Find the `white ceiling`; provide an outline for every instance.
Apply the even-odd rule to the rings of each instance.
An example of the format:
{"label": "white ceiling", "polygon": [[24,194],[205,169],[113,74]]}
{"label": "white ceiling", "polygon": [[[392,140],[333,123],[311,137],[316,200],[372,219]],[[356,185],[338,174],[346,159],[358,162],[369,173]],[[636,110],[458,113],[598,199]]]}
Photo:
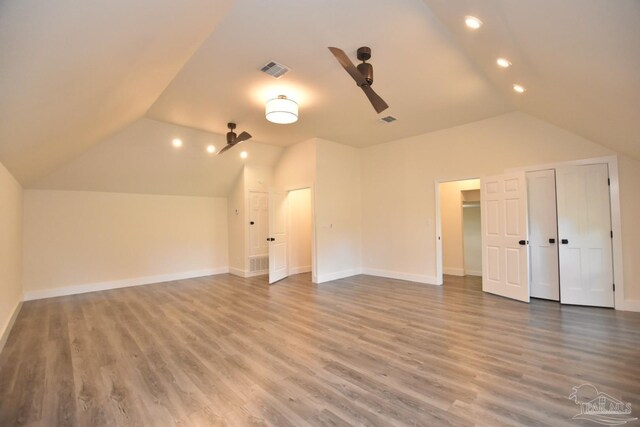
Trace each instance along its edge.
{"label": "white ceiling", "polygon": [[0,133],[0,161],[26,186],[81,153],[102,138],[111,134],[142,116],[193,53],[228,11],[233,0],[111,0],[107,1],[41,0],[2,0],[0,4]]}
{"label": "white ceiling", "polygon": [[[500,90],[502,95],[520,110],[538,117],[607,147],[640,159],[640,28],[640,0],[529,0],[525,1],[501,0],[423,0],[450,31],[456,41]],[[485,23],[479,32],[470,32],[462,24],[462,17],[469,14],[476,16]],[[499,56],[508,56],[514,64],[510,70],[497,69],[495,59]],[[510,87],[517,80],[529,89],[524,96],[517,96]]]}
{"label": "white ceiling", "polygon": [[[227,159],[211,159],[197,150],[204,140],[217,140],[226,132],[226,122],[233,121],[255,136],[246,146],[256,146],[266,165],[275,161],[280,148],[315,136],[355,146],[365,146],[462,124],[519,109],[619,151],[640,159],[640,101],[640,2],[636,0],[483,0],[349,0],[223,0],[151,0],[91,2],[32,0],[3,0],[0,7],[0,160],[26,187],[203,195],[224,195],[242,166],[234,153]],[[364,44],[372,47],[376,90],[391,106],[378,116],[360,91],[326,48],[340,46],[355,60],[355,50]],[[264,119],[264,101],[282,92],[300,103],[300,122],[287,126],[271,124]],[[278,81],[258,71],[270,59],[291,67],[291,71]],[[190,145],[178,153],[170,147],[170,138],[179,128],[189,135]],[[471,32],[461,23],[466,14],[478,15],[485,24],[479,31]],[[498,55],[508,56],[515,66],[508,70],[498,70],[494,62]],[[514,95],[510,85],[516,80],[529,88],[523,96]],[[377,119],[390,113],[399,121],[385,125]],[[172,124],[207,132],[195,132]]]}
{"label": "white ceiling", "polygon": [[[256,140],[271,144],[288,145],[313,137],[319,137],[354,146],[366,146],[461,124],[497,115],[512,110],[421,1],[411,0],[376,1],[360,0],[291,1],[287,0],[237,0],[233,9],[183,68],[147,113],[147,117],[215,132],[224,132],[227,121],[234,119],[252,131]],[[371,47],[375,81],[373,87],[391,106],[378,116],[362,92],[329,52],[328,46],[342,47],[355,62],[357,48],[364,45]],[[269,123],[264,118],[265,101],[282,93],[300,103],[300,120],[294,125],[285,126]],[[290,72],[278,80],[258,71],[272,59],[291,68]],[[399,119],[392,124],[384,124],[377,119],[390,114]]]}

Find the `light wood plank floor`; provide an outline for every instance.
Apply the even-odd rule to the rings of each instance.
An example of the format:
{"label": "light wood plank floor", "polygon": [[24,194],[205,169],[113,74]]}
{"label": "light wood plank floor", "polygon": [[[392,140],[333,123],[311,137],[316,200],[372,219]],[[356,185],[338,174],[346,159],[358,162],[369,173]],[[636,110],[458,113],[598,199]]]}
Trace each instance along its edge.
{"label": "light wood plank floor", "polygon": [[315,286],[306,274],[292,277],[270,287],[263,278],[245,279],[225,275],[30,302],[25,303],[0,358],[0,425],[62,426],[67,425],[243,426],[370,425],[374,426],[507,425],[580,425],[571,419],[579,409],[568,397],[573,386],[589,382],[613,396],[632,403],[636,417],[640,414],[640,314],[605,309],[574,307],[536,299],[529,305],[482,293],[478,279],[447,277],[444,288],[366,276],[360,276]]}

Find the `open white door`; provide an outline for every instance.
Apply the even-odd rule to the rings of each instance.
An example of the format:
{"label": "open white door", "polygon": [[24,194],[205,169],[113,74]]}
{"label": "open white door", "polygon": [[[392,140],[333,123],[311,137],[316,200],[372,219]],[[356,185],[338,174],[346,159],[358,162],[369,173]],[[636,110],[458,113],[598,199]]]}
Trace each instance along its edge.
{"label": "open white door", "polygon": [[555,173],[553,169],[527,172],[528,207],[529,221],[530,281],[531,297],[540,298],[559,301],[559,275],[557,229],[556,186]]}
{"label": "open white door", "polygon": [[558,227],[560,242],[560,275],[561,303],[607,307],[614,307],[611,219],[607,163],[556,168],[557,181]]}
{"label": "open white door", "polygon": [[286,206],[286,193],[282,191],[269,190],[269,284],[272,284],[288,276],[287,253]]}
{"label": "open white door", "polygon": [[483,262],[483,291],[526,302],[530,300],[528,255],[527,190],[525,174],[521,173],[488,177],[481,179],[481,207]]}

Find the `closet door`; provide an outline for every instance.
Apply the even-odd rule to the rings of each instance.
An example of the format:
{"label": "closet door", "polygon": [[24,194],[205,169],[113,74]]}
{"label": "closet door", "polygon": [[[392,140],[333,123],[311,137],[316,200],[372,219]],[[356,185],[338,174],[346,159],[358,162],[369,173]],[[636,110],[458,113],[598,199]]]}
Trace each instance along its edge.
{"label": "closet door", "polygon": [[558,216],[561,303],[570,304],[609,307],[614,306],[610,201],[608,179],[608,166],[603,164],[556,168]]}
{"label": "closet door", "polygon": [[481,179],[481,204],[483,276],[483,291],[526,302],[530,301],[528,250],[527,241],[528,237],[527,216],[527,191],[525,173],[521,173],[488,177]]}
{"label": "closet door", "polygon": [[528,207],[529,221],[530,281],[531,297],[540,298],[558,301],[560,292],[559,279],[556,203],[556,189],[555,170],[551,169],[527,173]]}

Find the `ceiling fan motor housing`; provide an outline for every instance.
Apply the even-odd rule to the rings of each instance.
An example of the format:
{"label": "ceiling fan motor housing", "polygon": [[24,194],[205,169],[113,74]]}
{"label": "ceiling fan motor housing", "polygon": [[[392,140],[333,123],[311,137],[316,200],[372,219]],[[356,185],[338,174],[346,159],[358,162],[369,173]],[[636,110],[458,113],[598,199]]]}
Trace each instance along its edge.
{"label": "ceiling fan motor housing", "polygon": [[237,136],[234,131],[231,131],[227,133],[226,136],[227,143],[229,144],[234,142]]}
{"label": "ceiling fan motor housing", "polygon": [[360,72],[365,78],[365,79],[369,85],[372,85],[373,81],[373,68],[371,64],[364,62],[362,63],[357,65],[357,68]]}

